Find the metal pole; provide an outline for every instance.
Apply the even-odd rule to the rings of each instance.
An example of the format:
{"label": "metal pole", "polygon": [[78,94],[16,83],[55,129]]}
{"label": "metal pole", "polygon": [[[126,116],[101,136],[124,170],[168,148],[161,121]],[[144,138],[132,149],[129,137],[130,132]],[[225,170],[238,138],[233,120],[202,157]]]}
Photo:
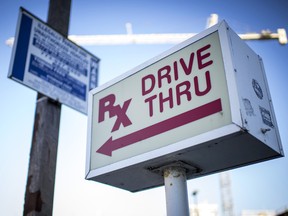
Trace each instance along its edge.
{"label": "metal pole", "polygon": [[163,173],[164,175],[165,188],[166,198],[166,204],[167,216],[189,216],[189,208],[188,201],[186,177],[186,169],[182,167],[167,167],[169,168],[165,168]]}
{"label": "metal pole", "polygon": [[[61,104],[43,95],[38,93],[37,98],[32,143],[30,153],[30,157],[28,174],[26,187],[24,208],[23,215],[50,216],[53,212],[53,205],[54,191],[56,167],[58,140],[61,111]],[[71,0],[50,0],[48,18],[48,24],[59,32],[63,35],[67,37],[69,25]]]}

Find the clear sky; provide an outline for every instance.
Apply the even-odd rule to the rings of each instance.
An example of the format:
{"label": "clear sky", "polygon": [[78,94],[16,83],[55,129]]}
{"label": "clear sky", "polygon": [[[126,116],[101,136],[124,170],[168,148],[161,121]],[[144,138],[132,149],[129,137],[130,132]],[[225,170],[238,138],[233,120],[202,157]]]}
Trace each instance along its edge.
{"label": "clear sky", "polygon": [[[125,1],[109,0],[105,1],[93,0],[72,0],[71,16],[69,34],[126,34],[125,23],[132,22],[134,34],[157,33],[196,33],[201,31],[205,28],[207,19],[211,13],[217,13],[220,20],[225,19],[236,33],[258,32],[268,29],[276,33],[278,27],[288,29],[288,0],[255,0],[231,1],[227,0],[211,1],[205,0],[199,1],[191,0]],[[20,5],[45,21],[47,17],[48,7],[48,0],[11,0],[0,2],[1,15],[0,24],[1,29],[0,38],[0,96],[1,100],[0,117],[1,122],[0,127],[0,209],[1,215],[22,215],[24,199],[35,110],[36,92],[7,78],[12,48],[4,44],[6,40],[15,34],[16,24]],[[54,204],[54,215],[91,215],[102,216],[123,215],[127,216],[138,215],[165,215],[165,192],[163,187],[136,193],[132,193],[84,179],[85,171],[87,116],[62,105]],[[280,210],[288,206],[288,159],[285,157],[229,171],[230,173],[235,214],[239,216],[242,210],[256,210],[261,209]],[[288,126],[287,122],[288,98],[286,91],[288,79],[287,63],[288,51],[288,45],[284,46],[273,40],[247,42],[250,47],[263,58],[264,63],[284,151],[288,153]],[[174,45],[129,45],[107,46],[85,46],[86,49],[101,59],[99,83],[102,84],[163,52]],[[192,191],[198,190],[198,202],[218,203],[220,211],[220,198],[219,175],[215,174],[188,181],[189,203],[193,203]]]}

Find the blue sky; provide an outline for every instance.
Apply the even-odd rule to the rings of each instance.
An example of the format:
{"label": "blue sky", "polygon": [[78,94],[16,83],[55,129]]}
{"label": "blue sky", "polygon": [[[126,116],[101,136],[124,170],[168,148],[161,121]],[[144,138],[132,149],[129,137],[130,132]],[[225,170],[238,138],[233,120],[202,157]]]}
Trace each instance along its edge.
{"label": "blue sky", "polygon": [[[120,1],[112,0],[107,1],[73,0],[72,4],[69,34],[126,34],[125,23],[130,22],[133,27],[133,33],[137,34],[154,33],[196,33],[204,30],[208,16],[212,13],[217,13],[220,20],[225,19],[232,28],[238,33],[257,32],[268,29],[276,33],[278,27],[288,29],[288,2],[284,0],[217,1],[173,0]],[[0,171],[1,175],[0,194],[0,212],[4,215],[22,215],[33,126],[36,97],[36,92],[7,78],[12,49],[5,44],[6,40],[15,34],[16,24],[20,5],[45,21],[47,17],[49,1],[23,0],[0,1],[1,16],[0,23],[1,30],[0,37],[0,96],[1,100],[0,117],[1,121],[0,128]],[[62,110],[58,154],[54,206],[54,215],[165,215],[165,192],[163,187],[136,193],[132,193],[94,182],[84,180],[85,166],[87,116],[62,105]],[[288,206],[288,159],[285,157],[229,171],[230,172],[235,213],[239,216],[242,210],[253,209],[266,209],[279,210]],[[246,43],[263,59],[282,142],[286,156],[288,151],[288,134],[287,113],[288,107],[286,90],[288,78],[287,66],[288,48],[274,41],[250,41]],[[85,46],[86,49],[101,59],[99,83],[102,84],[165,51],[174,45],[168,44],[163,45],[129,45],[107,46]],[[216,174],[188,181],[189,202],[194,203],[191,194],[194,190],[198,190],[198,203],[206,202],[220,204],[219,174]]]}

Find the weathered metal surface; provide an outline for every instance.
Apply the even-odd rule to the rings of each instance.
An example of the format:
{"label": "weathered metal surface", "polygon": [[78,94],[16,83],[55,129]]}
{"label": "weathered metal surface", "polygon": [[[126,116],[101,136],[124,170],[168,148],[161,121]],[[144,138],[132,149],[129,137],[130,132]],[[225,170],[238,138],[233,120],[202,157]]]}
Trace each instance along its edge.
{"label": "weathered metal surface", "polygon": [[179,215],[184,216],[189,216],[189,212],[188,197],[187,192],[186,173],[186,169],[182,167],[178,166],[173,166],[175,167],[171,167],[165,168],[163,173],[165,185],[166,202],[166,206],[167,216],[175,216]]}

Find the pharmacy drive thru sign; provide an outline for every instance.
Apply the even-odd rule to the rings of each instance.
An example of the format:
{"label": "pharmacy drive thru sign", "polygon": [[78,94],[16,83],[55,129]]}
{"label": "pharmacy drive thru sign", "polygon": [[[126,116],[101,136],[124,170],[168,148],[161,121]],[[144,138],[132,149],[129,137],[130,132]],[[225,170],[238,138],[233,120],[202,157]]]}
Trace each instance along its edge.
{"label": "pharmacy drive thru sign", "polygon": [[131,191],[138,191],[164,184],[161,174],[161,168],[175,163],[186,168],[189,179],[249,164],[282,156],[282,149],[267,83],[261,58],[252,51],[230,28],[224,21],[143,64],[120,77],[106,84],[91,91],[89,96],[87,160],[86,167],[86,178]]}

